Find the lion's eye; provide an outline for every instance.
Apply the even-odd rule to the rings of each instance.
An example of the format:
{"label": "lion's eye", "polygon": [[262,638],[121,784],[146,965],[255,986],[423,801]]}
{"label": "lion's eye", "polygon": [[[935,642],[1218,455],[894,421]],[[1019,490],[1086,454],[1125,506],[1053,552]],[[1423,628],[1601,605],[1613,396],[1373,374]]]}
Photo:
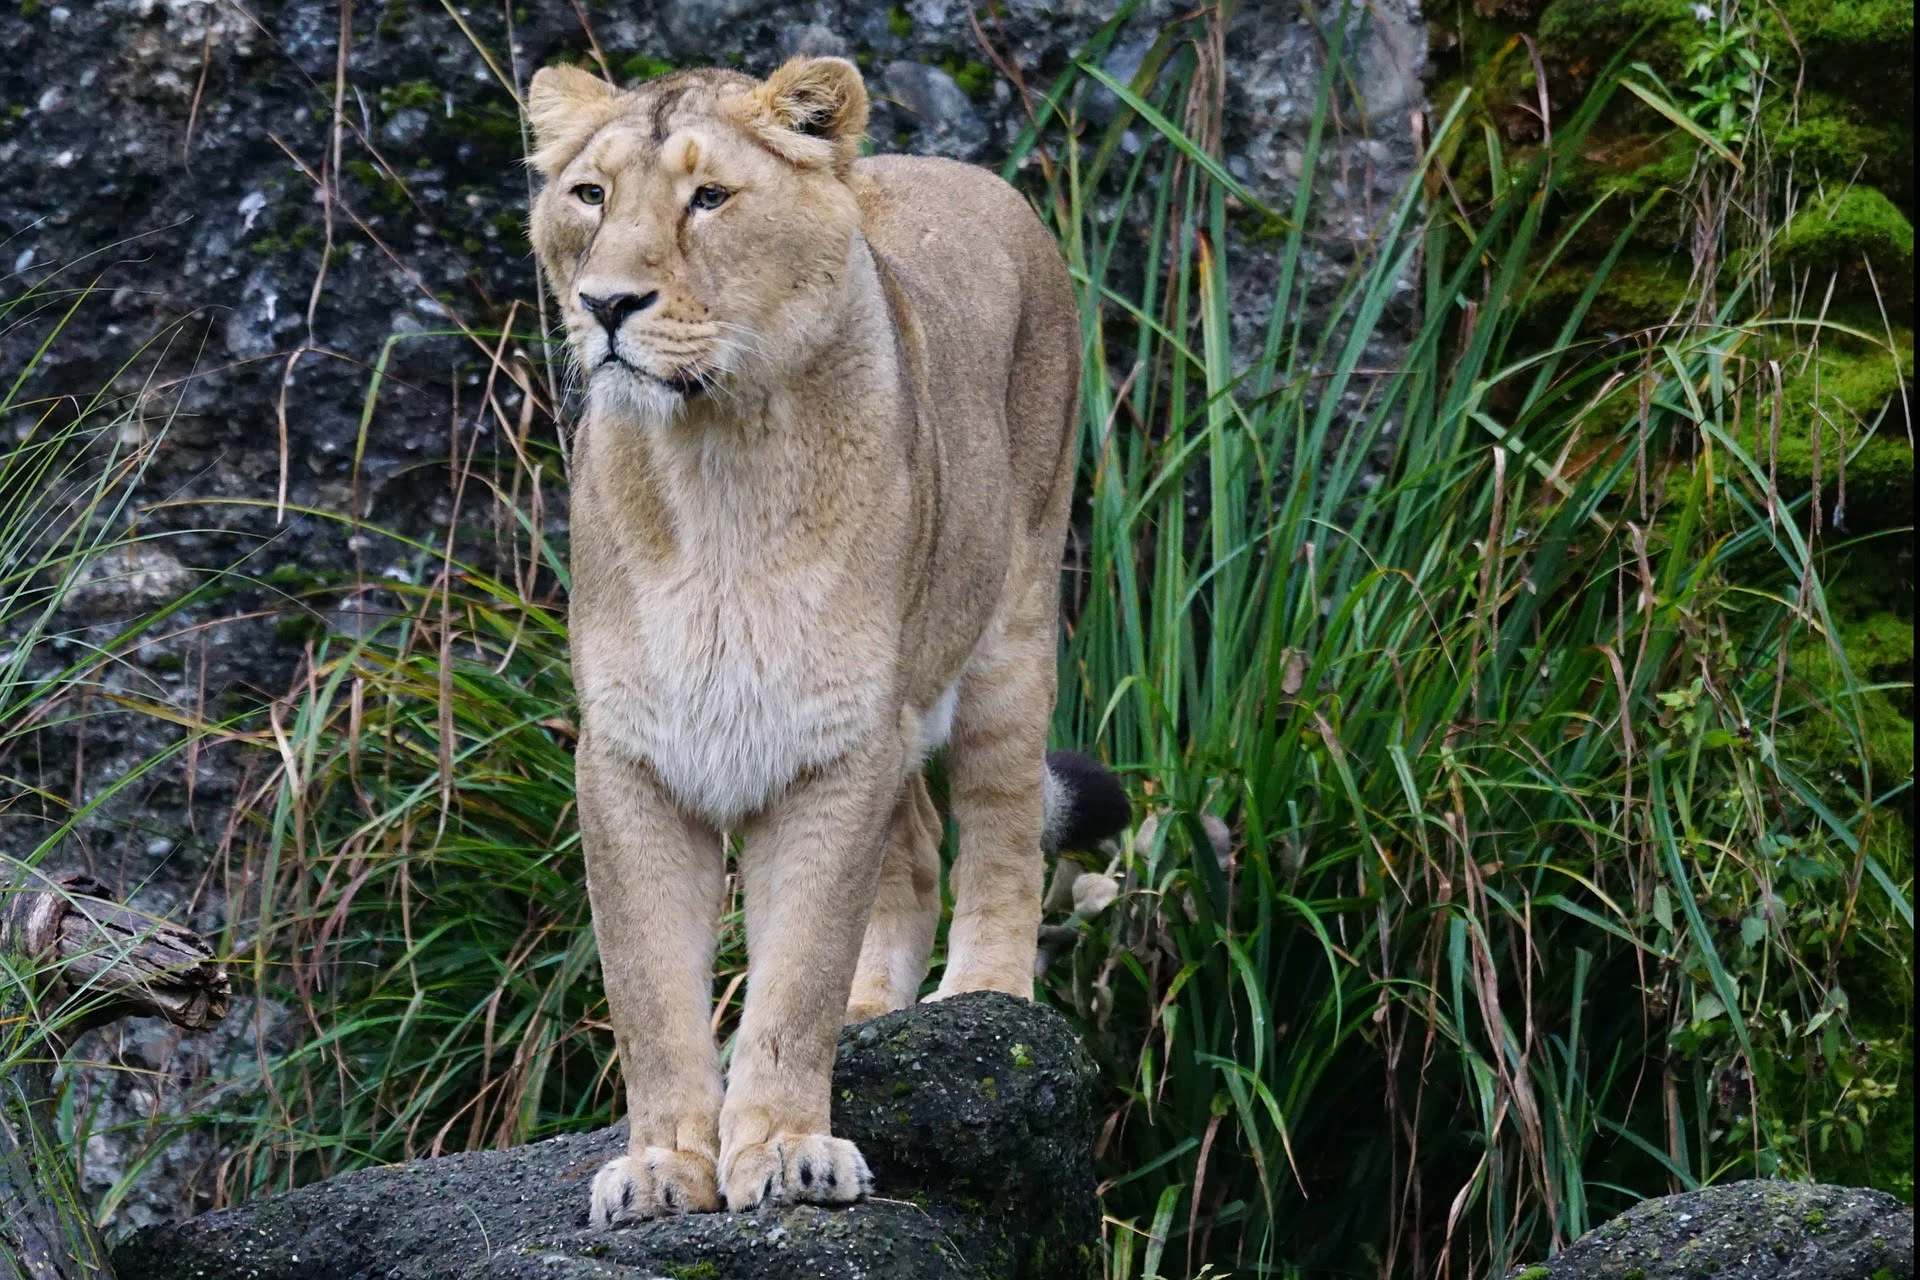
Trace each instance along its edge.
{"label": "lion's eye", "polygon": [[690,200],[690,207],[695,210],[707,211],[717,208],[728,200],[732,193],[725,188],[714,184],[705,184],[694,191]]}
{"label": "lion's eye", "polygon": [[573,187],[573,194],[583,203],[590,206],[598,206],[603,203],[605,196],[604,189],[598,184],[586,183]]}

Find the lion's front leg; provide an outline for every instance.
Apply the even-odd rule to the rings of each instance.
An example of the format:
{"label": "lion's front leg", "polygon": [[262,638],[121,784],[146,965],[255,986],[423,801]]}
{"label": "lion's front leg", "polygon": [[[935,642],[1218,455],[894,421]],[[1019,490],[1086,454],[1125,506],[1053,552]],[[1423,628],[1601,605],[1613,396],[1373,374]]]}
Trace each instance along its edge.
{"label": "lion's front leg", "polygon": [[864,1197],[873,1183],[865,1161],[853,1143],[830,1136],[831,1066],[884,853],[884,837],[901,784],[901,752],[890,742],[800,783],[744,832],[741,856],[749,957],[747,995],[732,1059],[720,1125],[720,1185],[729,1210],[751,1209],[764,1204],[847,1203]]}
{"label": "lion's front leg", "polygon": [[628,1102],[631,1129],[629,1154],[606,1164],[593,1181],[590,1220],[601,1228],[672,1214],[720,1209],[716,1172],[722,1083],[710,1029],[713,941],[724,892],[725,853],[717,833],[684,815],[666,798],[651,772],[598,743],[589,729],[579,748],[576,773],[586,868],[599,954]]}

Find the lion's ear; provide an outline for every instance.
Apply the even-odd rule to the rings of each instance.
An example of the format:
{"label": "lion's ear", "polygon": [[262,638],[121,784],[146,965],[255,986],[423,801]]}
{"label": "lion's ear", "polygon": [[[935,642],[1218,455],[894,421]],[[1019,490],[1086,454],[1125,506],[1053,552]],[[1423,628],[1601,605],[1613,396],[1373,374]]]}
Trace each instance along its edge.
{"label": "lion's ear", "polygon": [[526,99],[526,114],[534,134],[535,150],[529,162],[550,178],[571,159],[583,143],[613,116],[619,91],[598,77],[575,66],[557,65],[539,69],[532,79]]}
{"label": "lion's ear", "polygon": [[856,157],[868,120],[868,98],[859,70],[854,64],[842,58],[798,56],[784,64],[750,95],[758,109],[764,139],[777,151],[799,164],[817,163],[825,159],[844,175]]}

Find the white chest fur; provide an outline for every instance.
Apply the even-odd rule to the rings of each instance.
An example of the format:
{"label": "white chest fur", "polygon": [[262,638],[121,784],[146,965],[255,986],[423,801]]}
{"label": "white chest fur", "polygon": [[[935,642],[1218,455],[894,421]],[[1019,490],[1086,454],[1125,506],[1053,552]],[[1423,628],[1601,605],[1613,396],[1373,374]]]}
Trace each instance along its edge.
{"label": "white chest fur", "polygon": [[[781,408],[777,398],[764,429],[612,429],[592,443],[608,499],[597,507],[619,550],[618,585],[595,611],[593,641],[575,665],[596,735],[649,765],[683,807],[725,830],[758,811],[803,773],[842,758],[874,733],[895,732],[900,634],[900,549],[884,533],[888,522],[865,518],[904,503],[898,466]],[[671,551],[628,532],[631,512],[644,509],[671,528]],[[615,480],[645,471],[654,477],[654,497],[623,510]]]}
{"label": "white chest fur", "polygon": [[846,586],[822,575],[788,575],[752,583],[690,573],[676,578],[636,584],[629,641],[616,641],[620,659],[603,672],[584,672],[601,716],[595,729],[650,765],[679,803],[725,829],[756,811],[805,770],[831,763],[879,727],[890,679],[890,654],[884,637],[850,632],[831,597]]}

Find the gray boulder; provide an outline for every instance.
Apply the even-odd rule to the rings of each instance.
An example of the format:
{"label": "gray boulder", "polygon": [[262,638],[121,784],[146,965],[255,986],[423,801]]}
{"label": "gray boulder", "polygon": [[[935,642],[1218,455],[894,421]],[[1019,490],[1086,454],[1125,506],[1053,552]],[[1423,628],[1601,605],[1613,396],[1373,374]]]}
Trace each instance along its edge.
{"label": "gray boulder", "polygon": [[1511,1271],[1509,1280],[1771,1280],[1913,1280],[1914,1211],[1885,1192],[1779,1181],[1746,1181],[1648,1200],[1582,1236],[1551,1261]]}
{"label": "gray boulder", "polygon": [[152,1280],[244,1275],[255,1280],[352,1280],[375,1275],[393,1280],[691,1277],[707,1280],[835,1280],[882,1276],[913,1280],[1075,1280],[1099,1275],[1099,1222],[1090,1150],[1093,1068],[1063,1018],[1037,1004],[984,992],[895,1013],[842,1032],[834,1078],[834,1132],[858,1142],[876,1175],[877,1195],[844,1210],[805,1206],[748,1214],[693,1214],[606,1233],[585,1226],[589,1183],[602,1162],[625,1148],[625,1125],[503,1151],[465,1154],[346,1174],[296,1191],[135,1233],[112,1256],[117,1275]]}

